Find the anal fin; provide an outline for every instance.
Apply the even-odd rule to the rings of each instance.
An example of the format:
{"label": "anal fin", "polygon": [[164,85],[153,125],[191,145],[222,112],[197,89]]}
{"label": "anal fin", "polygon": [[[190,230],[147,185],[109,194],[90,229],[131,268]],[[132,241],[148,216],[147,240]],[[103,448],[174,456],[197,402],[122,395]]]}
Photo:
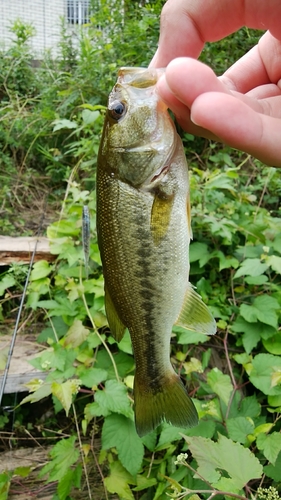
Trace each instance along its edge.
{"label": "anal fin", "polygon": [[105,288],[105,306],[106,314],[110,330],[113,337],[117,342],[121,341],[124,335],[126,328],[126,327],[120,319],[110,295],[106,287]]}
{"label": "anal fin", "polygon": [[187,291],[186,292],[182,309],[178,318],[175,325],[194,331],[208,335],[212,335],[216,333],[216,323],[211,313],[199,294],[197,294],[190,283],[188,283]]}

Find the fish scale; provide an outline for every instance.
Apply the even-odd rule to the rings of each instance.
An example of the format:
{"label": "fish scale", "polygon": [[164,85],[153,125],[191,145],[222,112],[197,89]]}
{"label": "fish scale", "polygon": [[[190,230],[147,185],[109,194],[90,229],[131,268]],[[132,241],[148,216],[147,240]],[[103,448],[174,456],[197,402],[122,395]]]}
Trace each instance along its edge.
{"label": "fish scale", "polygon": [[135,413],[136,430],[141,436],[151,431],[164,420],[180,427],[188,427],[198,424],[197,412],[180,379],[172,367],[170,359],[170,340],[173,325],[178,321],[183,326],[210,334],[215,333],[215,323],[206,306],[188,282],[189,268],[190,217],[188,172],[183,147],[170,116],[155,91],[156,81],[163,71],[124,68],[119,71],[118,82],[110,95],[98,160],[97,181],[97,230],[105,283],[105,301],[107,317],[112,334],[117,341],[121,340],[127,327],[131,336],[136,366],[134,385]]}

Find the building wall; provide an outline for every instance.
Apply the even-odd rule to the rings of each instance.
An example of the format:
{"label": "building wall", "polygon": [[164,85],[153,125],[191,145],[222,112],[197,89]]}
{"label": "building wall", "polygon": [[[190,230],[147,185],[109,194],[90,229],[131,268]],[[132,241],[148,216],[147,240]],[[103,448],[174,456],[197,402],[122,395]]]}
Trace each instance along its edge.
{"label": "building wall", "polygon": [[8,48],[14,35],[9,31],[9,27],[18,19],[25,23],[29,23],[33,25],[36,31],[35,35],[31,40],[31,45],[35,58],[40,58],[46,49],[51,49],[54,56],[58,55],[58,45],[60,38],[61,17],[65,17],[70,32],[77,32],[77,25],[88,21],[87,14],[89,10],[90,0],[0,0],[0,45]]}

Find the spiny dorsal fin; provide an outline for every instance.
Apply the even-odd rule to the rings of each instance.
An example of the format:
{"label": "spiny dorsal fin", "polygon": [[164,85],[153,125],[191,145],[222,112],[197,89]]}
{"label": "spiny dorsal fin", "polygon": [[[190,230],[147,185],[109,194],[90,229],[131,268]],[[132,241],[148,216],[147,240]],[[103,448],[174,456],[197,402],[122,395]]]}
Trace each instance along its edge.
{"label": "spiny dorsal fin", "polygon": [[197,294],[190,283],[188,283],[187,291],[186,292],[182,309],[178,318],[175,325],[194,331],[208,335],[212,335],[216,333],[216,323],[213,317],[205,303],[203,301],[200,295]]}

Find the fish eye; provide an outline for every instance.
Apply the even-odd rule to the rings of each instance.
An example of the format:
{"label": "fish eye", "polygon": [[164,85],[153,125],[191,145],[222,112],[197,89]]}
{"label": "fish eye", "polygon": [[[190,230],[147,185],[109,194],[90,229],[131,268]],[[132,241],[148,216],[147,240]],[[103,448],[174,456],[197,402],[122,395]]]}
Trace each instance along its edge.
{"label": "fish eye", "polygon": [[127,109],[125,103],[117,100],[113,102],[108,109],[110,115],[113,120],[118,121],[122,118],[123,118],[126,113]]}

